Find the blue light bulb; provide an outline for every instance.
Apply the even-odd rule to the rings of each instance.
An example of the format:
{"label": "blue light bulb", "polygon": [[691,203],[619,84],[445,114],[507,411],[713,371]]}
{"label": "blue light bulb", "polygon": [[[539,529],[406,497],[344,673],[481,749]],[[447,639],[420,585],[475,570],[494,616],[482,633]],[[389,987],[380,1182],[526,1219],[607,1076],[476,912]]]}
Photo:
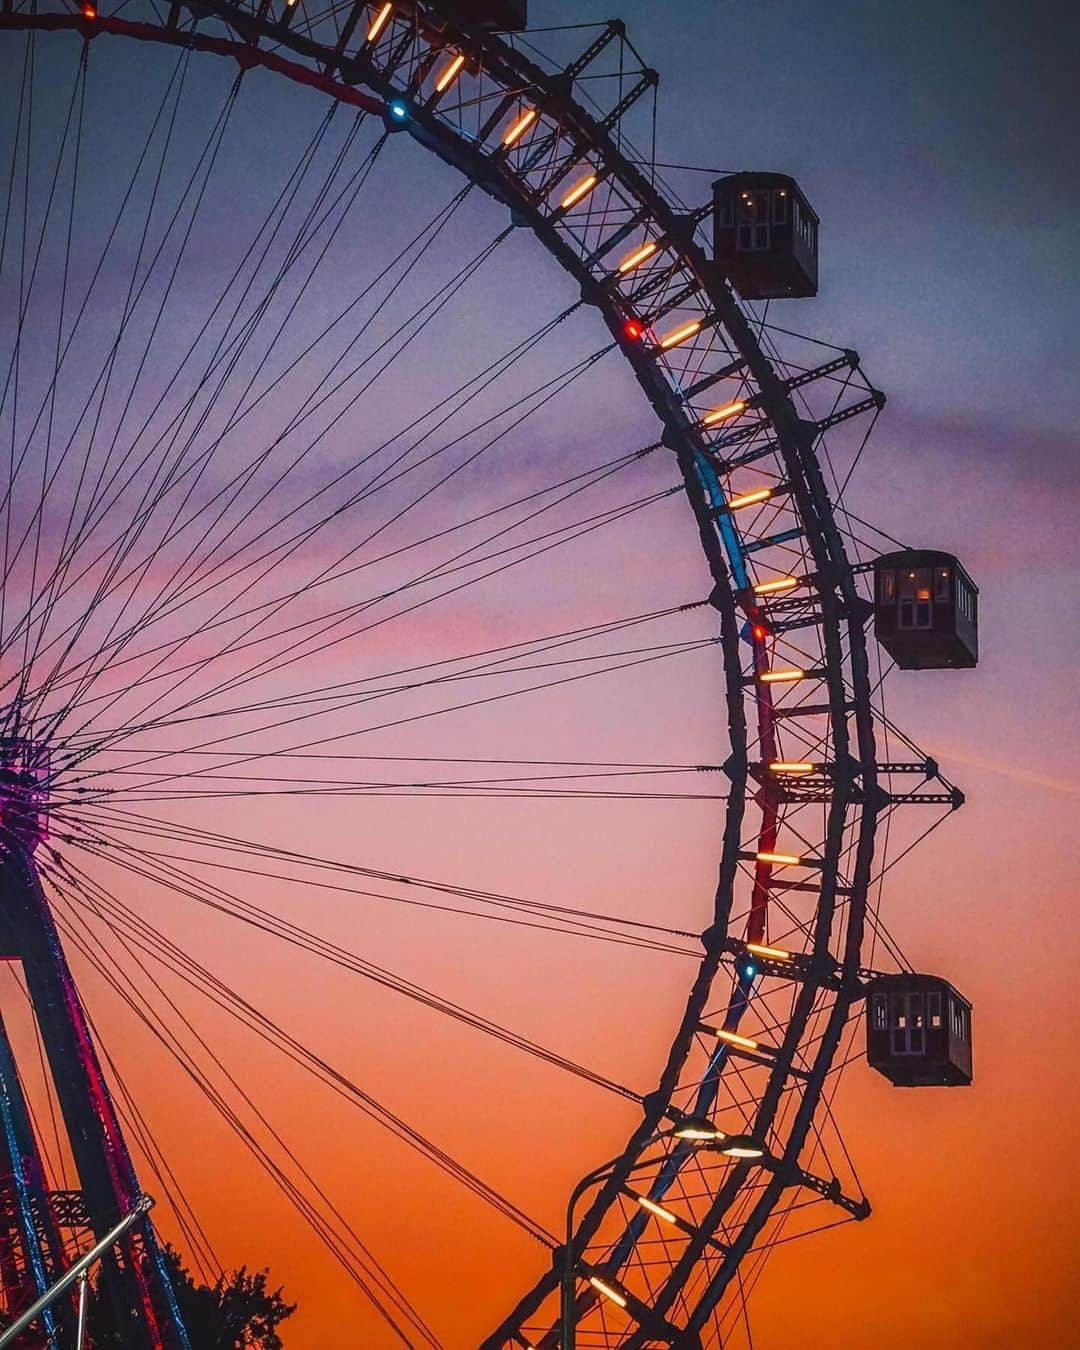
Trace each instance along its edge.
{"label": "blue light bulb", "polygon": [[406,102],[400,99],[395,99],[390,101],[389,106],[389,113],[392,119],[398,122],[405,122],[409,116],[409,108]]}

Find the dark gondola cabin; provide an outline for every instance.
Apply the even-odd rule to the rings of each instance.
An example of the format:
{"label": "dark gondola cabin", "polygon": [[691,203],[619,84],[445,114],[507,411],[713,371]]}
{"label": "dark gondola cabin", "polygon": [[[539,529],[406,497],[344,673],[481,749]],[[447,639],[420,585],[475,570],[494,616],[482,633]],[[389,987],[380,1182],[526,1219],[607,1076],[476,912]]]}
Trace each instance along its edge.
{"label": "dark gondola cabin", "polygon": [[880,976],[871,981],[867,994],[867,1056],[869,1064],[894,1085],[904,1087],[970,1085],[972,1078],[971,1006],[947,981],[936,976],[905,973]]}
{"label": "dark gondola cabin", "polygon": [[521,31],[527,27],[527,0],[448,0],[444,8],[456,13],[464,24],[500,31]]}
{"label": "dark gondola cabin", "polygon": [[875,632],[877,639],[901,669],[971,668],[978,663],[978,589],[954,556],[932,550],[903,550],[881,556],[875,563]]}
{"label": "dark gondola cabin", "polygon": [[793,178],[782,174],[741,172],[714,182],[714,260],[743,298],[750,300],[815,296],[818,288],[818,217]]}

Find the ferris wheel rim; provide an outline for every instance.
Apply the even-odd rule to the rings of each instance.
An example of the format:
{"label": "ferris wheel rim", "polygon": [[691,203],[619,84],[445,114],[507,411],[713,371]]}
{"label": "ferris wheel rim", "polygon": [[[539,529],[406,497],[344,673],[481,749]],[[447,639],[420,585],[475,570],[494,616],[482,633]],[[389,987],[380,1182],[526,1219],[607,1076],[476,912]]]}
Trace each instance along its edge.
{"label": "ferris wheel rim", "polygon": [[[825,681],[831,704],[852,701],[858,741],[853,755],[847,743],[845,717],[832,718],[833,759],[858,761],[862,783],[857,858],[847,895],[848,929],[843,974],[849,986],[835,1001],[830,1033],[837,1042],[855,987],[876,814],[871,691],[863,631],[864,617],[813,450],[813,432],[802,422],[794,402],[726,284],[694,239],[692,223],[624,154],[591,113],[549,75],[498,36],[459,26],[451,13],[441,15],[454,46],[505,77],[507,87],[537,91],[530,98],[541,111],[555,109],[572,126],[588,152],[603,158],[606,173],[632,193],[668,241],[668,248],[695,281],[752,374],[759,390],[759,405],[775,432],[819,573],[806,583],[820,589],[827,656]],[[679,464],[713,582],[713,601],[720,617],[731,754],[726,767],[730,782],[718,891],[726,893],[729,918],[735,876],[745,855],[740,836],[750,777],[740,611],[729,559],[714,528],[716,516],[700,477],[701,432],[645,347],[626,342],[624,310],[559,239],[550,220],[524,192],[514,196],[513,183],[492,173],[491,157],[441,131],[433,113],[410,103],[404,130],[511,209],[582,288],[584,299],[599,310],[664,426],[664,441]],[[233,41],[105,16],[3,13],[0,28],[72,29],[89,38],[108,34],[188,46],[223,55],[321,89],[335,99],[382,115],[392,98],[408,96],[362,57],[349,57],[349,81],[320,76],[280,52],[329,64],[334,52],[320,49],[293,29],[252,16],[240,3],[206,0],[194,7],[227,23],[242,39]],[[657,1091],[649,1096],[641,1125],[628,1142],[625,1157],[631,1159],[664,1119],[674,1087],[676,1045],[691,1038],[694,1002],[702,1011],[730,937],[712,925],[689,1005]],[[836,888],[844,823],[853,799],[840,782],[834,795],[825,854],[821,859],[822,891]],[[823,1042],[789,1138],[801,1148],[837,1045]],[[786,1180],[778,1170],[759,1204],[762,1223]],[[617,1173],[589,1213],[597,1220],[620,1183]],[[259,35],[277,44],[278,52],[251,46]],[[758,695],[758,708],[772,708],[770,689]],[[841,653],[842,636],[850,643],[847,667]],[[374,92],[369,98],[356,88],[363,82]],[[779,1065],[773,1078],[779,1083],[787,1071]],[[497,1331],[486,1344],[502,1344]]]}

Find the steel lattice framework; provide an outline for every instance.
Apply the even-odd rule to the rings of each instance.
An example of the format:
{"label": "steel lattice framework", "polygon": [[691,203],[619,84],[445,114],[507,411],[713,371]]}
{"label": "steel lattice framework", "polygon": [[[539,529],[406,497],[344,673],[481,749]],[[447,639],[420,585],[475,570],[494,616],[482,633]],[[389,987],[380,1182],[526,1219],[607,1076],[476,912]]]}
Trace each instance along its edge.
{"label": "steel lattice framework", "polygon": [[[150,39],[233,58],[245,69],[259,66],[386,118],[507,207],[574,279],[617,341],[663,426],[663,442],[676,458],[710,573],[724,661],[729,785],[712,922],[703,935],[704,952],[659,1080],[619,1161],[584,1213],[575,1235],[580,1344],[628,1347],[720,1344],[740,1262],[766,1242],[781,1207],[800,1192],[860,1219],[869,1206],[807,1163],[807,1147],[845,1028],[864,991],[864,935],[879,819],[901,803],[956,807],[962,799],[928,760],[879,763],[860,564],[849,557],[819,460],[824,434],[842,421],[875,413],[884,404],[848,351],[817,367],[792,369],[767,351],[753,315],[739,304],[701,241],[705,211],[687,213],[628,150],[621,126],[630,109],[656,87],[655,73],[639,64],[620,79],[609,107],[584,99],[578,81],[626,38],[618,22],[605,27],[587,50],[560,71],[544,68],[514,39],[463,24],[453,4],[254,3],[122,4],[116,10],[3,0],[0,27],[76,30],[93,40]],[[768,1143],[764,1162],[737,1161],[655,1136],[686,1112],[710,1113]],[[557,1262],[492,1332],[484,1347],[555,1345]],[[938,781],[909,791],[904,773]],[[797,940],[781,947],[778,926]]]}

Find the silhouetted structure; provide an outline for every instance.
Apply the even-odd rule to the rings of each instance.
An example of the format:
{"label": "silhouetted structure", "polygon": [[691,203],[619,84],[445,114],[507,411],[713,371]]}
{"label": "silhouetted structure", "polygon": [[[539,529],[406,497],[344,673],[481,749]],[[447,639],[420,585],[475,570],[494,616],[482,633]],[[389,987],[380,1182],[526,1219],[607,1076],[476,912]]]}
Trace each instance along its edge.
{"label": "silhouetted structure", "polygon": [[875,633],[879,642],[902,669],[971,668],[978,662],[978,589],[954,555],[933,550],[900,550],[879,557],[875,564]]}
{"label": "silhouetted structure", "polygon": [[[34,850],[47,835],[47,795],[43,753],[31,742],[13,739],[0,742],[0,959],[20,962],[81,1186],[87,1225],[99,1239],[134,1208],[141,1191],[34,859]],[[51,1284],[66,1262],[55,1211],[48,1193],[38,1145],[9,1042],[0,1027],[0,1179],[0,1297],[7,1312],[21,1311]],[[144,1219],[102,1264],[102,1280],[122,1319],[138,1329],[139,1350],[191,1350],[152,1226]],[[45,1313],[42,1339],[57,1336],[60,1344],[72,1343],[69,1304]]]}
{"label": "silhouetted structure", "polygon": [[867,1055],[869,1064],[896,1086],[963,1086],[972,1082],[971,1004],[946,980],[929,974],[903,973],[876,976],[867,992]]}
{"label": "silhouetted structure", "polygon": [[460,13],[462,21],[479,27],[503,31],[521,31],[527,26],[527,0],[452,0],[444,6],[448,11]]}
{"label": "silhouetted structure", "polygon": [[714,260],[743,297],[752,300],[815,296],[818,288],[818,217],[793,178],[779,173],[741,172],[719,180],[713,186]]}

